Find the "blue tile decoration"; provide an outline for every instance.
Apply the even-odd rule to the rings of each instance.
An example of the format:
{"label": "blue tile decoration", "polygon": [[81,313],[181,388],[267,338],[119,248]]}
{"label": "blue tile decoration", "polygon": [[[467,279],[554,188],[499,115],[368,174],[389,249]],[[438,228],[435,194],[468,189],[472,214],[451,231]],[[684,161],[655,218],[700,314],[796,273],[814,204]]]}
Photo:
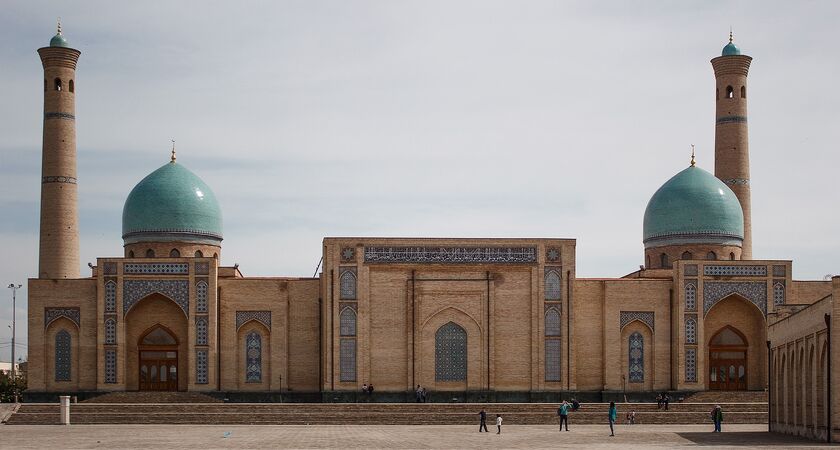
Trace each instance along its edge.
{"label": "blue tile decoration", "polygon": [[197,316],[195,320],[196,336],[196,345],[208,345],[208,316]]}
{"label": "blue tile decoration", "polygon": [[185,315],[189,316],[189,280],[123,280],[123,312],[124,317],[136,303],[151,294],[158,293],[174,301],[184,311]]}
{"label": "blue tile decoration", "polygon": [[104,343],[107,345],[116,345],[116,320],[112,318],[106,319],[104,324],[105,334],[105,338]]}
{"label": "blue tile decoration", "polygon": [[644,342],[643,337],[639,332],[635,332],[630,335],[628,340],[629,350],[629,371],[629,383],[640,383],[644,382]]}
{"label": "blue tile decoration", "polygon": [[761,265],[706,265],[704,268],[704,276],[767,276],[767,266]]}
{"label": "blue tile decoration", "polygon": [[356,268],[346,267],[342,267],[340,271],[339,285],[340,289],[340,300],[352,300],[356,299],[357,291],[357,281]]}
{"label": "blue tile decoration", "polygon": [[45,316],[44,327],[47,328],[50,323],[59,318],[64,317],[75,323],[77,327],[80,327],[80,312],[79,308],[65,308],[49,307],[45,309]]}
{"label": "blue tile decoration", "polygon": [[696,344],[697,338],[697,321],[695,315],[686,315],[685,322],[685,342],[688,344]]}
{"label": "blue tile decoration", "polygon": [[785,304],[785,285],[783,280],[775,280],[773,288],[773,301],[776,306]]}
{"label": "blue tile decoration", "polygon": [[550,268],[546,267],[544,271],[545,296],[545,300],[553,301],[557,301],[561,300],[562,289],[561,286],[561,278],[559,272],[554,268]]}
{"label": "blue tile decoration", "polygon": [[185,275],[189,273],[189,263],[126,263],[123,268],[124,274],[134,275],[135,274],[160,274],[164,275],[173,274]]}
{"label": "blue tile decoration", "polygon": [[465,381],[467,374],[467,333],[462,327],[452,322],[448,322],[437,330],[435,336],[435,381]]}
{"label": "blue tile decoration", "polygon": [[196,384],[208,384],[208,350],[204,349],[196,350]]}
{"label": "blue tile decoration", "polygon": [[71,381],[72,347],[71,336],[69,332],[62,329],[55,334],[55,352],[54,369],[55,381]]}
{"label": "blue tile decoration", "polygon": [[536,247],[365,247],[364,260],[368,263],[440,263],[463,264],[492,264],[515,263],[537,263],[537,252]]}
{"label": "blue tile decoration", "polygon": [[339,380],[343,382],[352,381],[356,381],[356,338],[341,338],[339,348],[339,367],[340,371],[339,376]]}
{"label": "blue tile decoration", "polygon": [[251,320],[255,320],[261,323],[269,330],[271,330],[271,311],[236,311],[235,321],[237,330],[245,323]]}
{"label": "blue tile decoration", "polygon": [[196,262],[195,265],[195,273],[198,275],[208,275],[209,273],[209,263],[207,262]]}
{"label": "blue tile decoration", "polygon": [[116,306],[117,284],[112,280],[110,280],[105,283],[104,290],[104,300],[105,302],[104,307],[106,313],[116,313]]}
{"label": "blue tile decoration", "polygon": [[685,355],[685,382],[697,382],[696,355],[696,348],[686,348]]}
{"label": "blue tile decoration", "polygon": [[737,294],[756,305],[762,313],[766,316],[767,312],[767,284],[764,282],[710,282],[708,281],[703,283],[704,311],[704,316],[718,302],[733,294]]}
{"label": "blue tile decoration", "polygon": [[261,341],[262,341],[260,333],[256,331],[251,331],[246,337],[246,346],[245,350],[246,354],[246,382],[251,383],[257,383],[261,382]]}
{"label": "blue tile decoration", "polygon": [[685,311],[696,311],[696,307],[697,289],[696,280],[686,280],[684,289],[685,289],[684,295],[685,299]]}
{"label": "blue tile decoration", "polygon": [[558,339],[547,339],[545,342],[545,381],[561,381],[561,341]]}
{"label": "blue tile decoration", "polygon": [[340,317],[340,336],[356,336],[356,321],[357,317],[355,311],[350,307],[346,307],[341,310]]}
{"label": "blue tile decoration", "polygon": [[639,320],[644,323],[653,331],[655,322],[655,316],[654,312],[646,311],[620,311],[620,329],[623,329],[626,325],[635,320]]}
{"label": "blue tile decoration", "polygon": [[105,384],[113,384],[117,383],[117,374],[116,349],[105,349]]}
{"label": "blue tile decoration", "polygon": [[201,280],[196,283],[196,313],[208,313],[208,285],[206,281]]}

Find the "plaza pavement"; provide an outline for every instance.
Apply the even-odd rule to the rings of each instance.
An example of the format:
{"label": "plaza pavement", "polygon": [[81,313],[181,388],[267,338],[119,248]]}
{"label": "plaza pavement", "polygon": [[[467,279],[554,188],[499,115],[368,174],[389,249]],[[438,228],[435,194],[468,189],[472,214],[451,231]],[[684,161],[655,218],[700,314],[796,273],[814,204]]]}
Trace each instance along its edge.
{"label": "plaza pavement", "polygon": [[766,425],[724,425],[724,433],[710,433],[711,425],[618,425],[615,437],[609,437],[608,425],[572,425],[570,432],[558,432],[557,427],[544,425],[505,425],[500,436],[495,433],[495,426],[489,426],[493,433],[478,433],[476,426],[346,426],[340,425],[230,426],[208,425],[140,425],[0,426],[0,448],[26,449],[91,448],[103,449],[126,448],[160,449],[183,448],[368,448],[408,449],[433,448],[479,448],[483,449],[506,448],[667,448],[695,446],[722,448],[807,448],[827,445],[798,438],[766,432]]}

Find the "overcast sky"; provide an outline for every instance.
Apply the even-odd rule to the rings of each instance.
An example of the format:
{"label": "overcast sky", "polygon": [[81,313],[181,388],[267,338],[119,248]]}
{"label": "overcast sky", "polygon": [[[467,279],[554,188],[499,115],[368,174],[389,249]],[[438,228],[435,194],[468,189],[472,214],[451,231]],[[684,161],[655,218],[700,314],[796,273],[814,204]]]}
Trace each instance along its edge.
{"label": "overcast sky", "polygon": [[[140,179],[168,161],[171,138],[177,139],[178,161],[212,186],[224,212],[223,265],[238,263],[246,276],[312,276],[318,263],[323,236],[492,237],[576,237],[579,277],[619,277],[643,263],[642,219],[647,200],[662,183],[689,164],[690,144],[697,144],[698,166],[714,171],[714,79],[710,59],[719,55],[732,25],[741,51],[751,56],[749,112],[755,258],[792,259],[796,279],[817,279],[840,270],[837,194],[839,94],[837,87],[840,2],[737,2],[343,1],[175,2],[5,1],[0,27],[0,281],[24,284],[17,302],[18,340],[26,345],[26,279],[37,275],[42,115],[42,68],[35,49],[47,45],[60,15],[69,45],[82,51],[76,78],[79,198],[82,275],[97,257],[122,255],[121,216],[125,196]],[[8,360],[11,289],[0,295],[0,359]]]}

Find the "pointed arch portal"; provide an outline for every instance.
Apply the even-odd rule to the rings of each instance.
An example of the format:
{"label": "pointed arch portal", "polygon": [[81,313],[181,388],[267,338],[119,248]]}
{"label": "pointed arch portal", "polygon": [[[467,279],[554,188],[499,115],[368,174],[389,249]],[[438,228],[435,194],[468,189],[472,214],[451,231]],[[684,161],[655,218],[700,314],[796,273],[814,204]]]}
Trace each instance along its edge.
{"label": "pointed arch portal", "polygon": [[712,337],[709,344],[709,390],[747,390],[747,361],[748,343],[744,335],[738,330],[730,326],[725,326]]}

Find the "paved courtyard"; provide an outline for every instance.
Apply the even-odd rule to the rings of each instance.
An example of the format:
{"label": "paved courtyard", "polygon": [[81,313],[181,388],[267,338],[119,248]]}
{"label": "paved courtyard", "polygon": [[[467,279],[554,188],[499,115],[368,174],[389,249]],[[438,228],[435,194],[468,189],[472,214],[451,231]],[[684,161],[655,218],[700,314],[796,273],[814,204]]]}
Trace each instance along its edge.
{"label": "paved courtyard", "polygon": [[634,448],[699,446],[745,448],[777,447],[782,448],[805,448],[822,446],[815,442],[766,432],[766,425],[724,425],[724,433],[717,434],[709,432],[711,426],[689,425],[650,425],[618,426],[616,437],[609,437],[608,426],[585,425],[573,427],[571,432],[560,432],[553,426],[504,426],[501,435],[477,432],[477,426],[302,426],[274,426],[106,425],[50,426],[2,426],[1,448],[158,448],[371,448],[611,448]]}

